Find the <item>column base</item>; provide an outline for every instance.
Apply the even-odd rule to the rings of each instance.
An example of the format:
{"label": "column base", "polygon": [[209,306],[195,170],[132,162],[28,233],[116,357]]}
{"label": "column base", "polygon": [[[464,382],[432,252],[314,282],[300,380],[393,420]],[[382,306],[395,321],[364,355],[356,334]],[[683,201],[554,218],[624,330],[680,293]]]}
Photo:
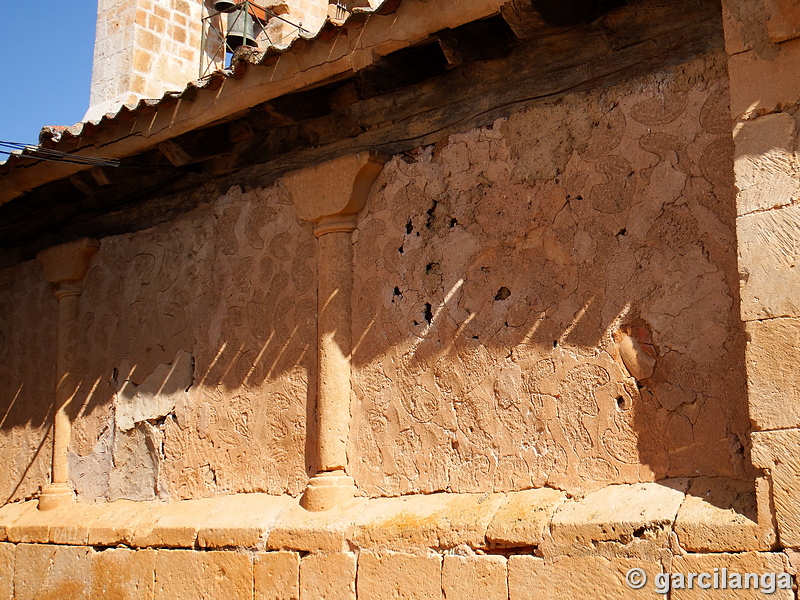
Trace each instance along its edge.
{"label": "column base", "polygon": [[353,477],[347,476],[342,470],[318,473],[310,479],[300,502],[305,509],[311,511],[325,511],[343,505],[355,497],[357,490]]}
{"label": "column base", "polygon": [[44,511],[51,510],[64,505],[70,503],[74,500],[74,495],[73,491],[69,485],[64,483],[58,483],[44,485],[38,503],[38,509]]}

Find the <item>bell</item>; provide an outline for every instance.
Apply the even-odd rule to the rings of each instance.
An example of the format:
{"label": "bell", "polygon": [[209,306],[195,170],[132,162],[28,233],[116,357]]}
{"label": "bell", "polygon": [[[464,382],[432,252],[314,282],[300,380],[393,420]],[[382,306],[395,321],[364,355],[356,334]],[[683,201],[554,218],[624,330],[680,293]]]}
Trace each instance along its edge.
{"label": "bell", "polygon": [[[246,10],[242,9],[238,9],[228,13],[227,21],[226,44],[228,52],[234,52],[238,47],[248,45],[246,46],[257,47],[255,35],[254,20],[253,16]],[[219,2],[216,4],[224,4],[224,2]]]}
{"label": "bell", "polygon": [[218,0],[213,5],[215,10],[221,13],[229,13],[237,9],[237,3],[226,0]]}

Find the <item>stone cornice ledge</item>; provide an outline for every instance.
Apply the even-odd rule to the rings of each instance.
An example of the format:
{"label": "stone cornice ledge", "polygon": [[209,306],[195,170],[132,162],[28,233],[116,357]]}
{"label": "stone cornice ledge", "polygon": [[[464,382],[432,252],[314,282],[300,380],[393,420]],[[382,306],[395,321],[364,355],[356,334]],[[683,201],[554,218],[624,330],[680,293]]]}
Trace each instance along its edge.
{"label": "stone cornice ledge", "polygon": [[[353,550],[398,551],[420,554],[461,549],[467,552],[538,555],[545,557],[602,555],[608,558],[635,558],[660,561],[687,551],[736,552],[773,549],[775,541],[773,526],[758,524],[728,507],[716,506],[699,497],[687,496],[691,480],[679,479],[653,483],[608,486],[579,500],[570,500],[561,492],[546,488],[507,493],[465,494],[443,493],[374,499],[356,498],[343,507],[317,513],[304,510],[296,497],[242,494],[164,504],[124,501],[101,504],[73,504],[45,512],[38,511],[35,501],[11,504],[0,509],[0,542],[109,547],[122,545],[134,548],[174,548],[286,550],[305,552],[340,552]],[[734,501],[741,496],[740,482],[704,479],[700,487],[717,490],[711,500],[718,504],[726,499]],[[700,540],[710,531],[716,531],[726,543],[720,548],[705,548]]]}

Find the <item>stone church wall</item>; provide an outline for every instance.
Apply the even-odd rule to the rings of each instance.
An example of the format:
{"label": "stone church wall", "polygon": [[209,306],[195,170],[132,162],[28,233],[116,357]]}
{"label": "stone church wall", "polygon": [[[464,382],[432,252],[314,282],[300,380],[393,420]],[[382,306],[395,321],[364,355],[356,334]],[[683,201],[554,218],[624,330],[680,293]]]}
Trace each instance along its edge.
{"label": "stone church wall", "polygon": [[[549,485],[578,495],[607,485],[701,474],[747,480],[748,426],[743,369],[744,337],[739,323],[730,135],[724,54],[716,53],[612,87],[544,102],[493,124],[393,158],[378,179],[354,237],[353,386],[350,462],[360,490],[372,497],[435,492],[505,492]],[[140,233],[103,238],[81,294],[80,387],[74,406],[70,475],[81,500],[175,500],[241,492],[299,495],[316,465],[307,430],[315,425],[316,245],[310,225],[297,219],[289,193],[280,181],[272,187],[230,192],[173,221]],[[55,307],[33,261],[7,271],[4,276],[5,348],[3,402],[9,412],[2,444],[22,461],[5,476],[3,493],[13,499],[31,497],[45,480],[47,459],[45,415],[53,368],[50,338]],[[639,353],[640,366],[625,365],[620,348],[627,345]],[[39,416],[17,424],[13,416],[34,405]]]}

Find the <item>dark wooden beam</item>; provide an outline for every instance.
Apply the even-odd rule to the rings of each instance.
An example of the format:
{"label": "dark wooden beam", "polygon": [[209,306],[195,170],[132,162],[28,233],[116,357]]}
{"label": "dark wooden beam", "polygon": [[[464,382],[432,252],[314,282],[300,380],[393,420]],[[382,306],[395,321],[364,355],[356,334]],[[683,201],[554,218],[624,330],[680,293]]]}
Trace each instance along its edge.
{"label": "dark wooden beam", "polygon": [[158,148],[174,167],[182,167],[209,160],[224,154],[230,150],[232,144],[228,124],[220,125],[197,131],[188,133],[158,145]]}
{"label": "dark wooden beam", "polygon": [[569,27],[591,23],[607,12],[625,4],[627,0],[511,0],[501,7],[501,14],[517,37],[524,39],[535,37],[548,28],[555,28]]}
{"label": "dark wooden beam", "polygon": [[[224,192],[232,185],[268,185],[288,171],[356,151],[376,149],[392,154],[445,139],[448,135],[485,125],[542,100],[608,85],[683,61],[723,45],[720,8],[716,1],[643,0],[621,8],[587,25],[542,31],[534,40],[510,43],[500,36],[486,35],[482,47],[470,45],[468,29],[441,32],[425,46],[405,50],[348,79],[317,88],[282,101],[256,107],[237,120],[175,138],[175,147],[125,159],[144,168],[103,168],[77,185],[69,180],[54,182],[0,207],[0,267],[31,257],[42,244],[57,243],[90,234],[98,237],[151,227]],[[448,64],[440,40],[459,51],[458,65]],[[181,168],[166,167],[162,154],[171,153],[174,163],[195,165]]]}
{"label": "dark wooden beam", "polygon": [[437,34],[439,44],[450,69],[466,63],[505,57],[517,42],[517,38],[505,20],[498,16],[468,24],[452,29],[448,29]]}

